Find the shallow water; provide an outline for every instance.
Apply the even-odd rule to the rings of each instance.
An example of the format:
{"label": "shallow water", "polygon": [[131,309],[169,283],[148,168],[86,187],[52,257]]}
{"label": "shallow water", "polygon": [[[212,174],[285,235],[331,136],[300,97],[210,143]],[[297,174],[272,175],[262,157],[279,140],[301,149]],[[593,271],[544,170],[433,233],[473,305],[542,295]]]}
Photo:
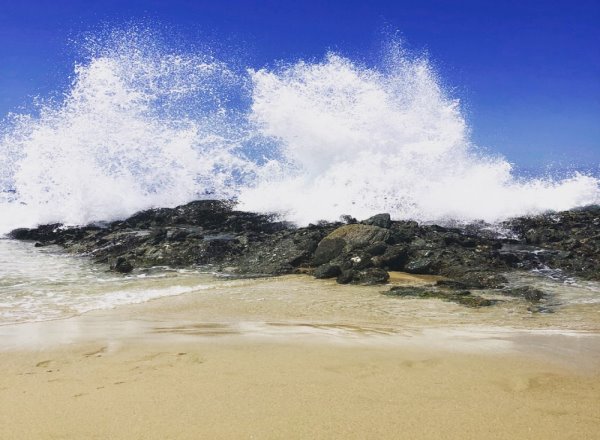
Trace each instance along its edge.
{"label": "shallow water", "polygon": [[[187,302],[191,297],[198,306],[197,321],[182,324],[179,328],[164,328],[157,331],[186,333],[257,332],[281,332],[287,329],[353,334],[395,334],[408,329],[430,327],[464,327],[479,326],[566,333],[600,331],[600,283],[569,278],[556,271],[510,274],[510,283],[515,286],[532,285],[545,291],[549,297],[541,302],[542,313],[529,311],[530,304],[520,299],[507,297],[484,291],[476,293],[500,300],[495,306],[473,309],[445,301],[389,297],[381,294],[388,286],[356,286],[338,285],[332,280],[317,280],[300,275],[261,279],[234,279],[198,271],[161,268],[135,272],[126,276],[109,272],[106,266],[93,263],[88,259],[67,254],[56,247],[35,248],[32,244],[0,239],[0,325],[63,318],[94,310],[107,309],[169,296],[185,295]],[[431,277],[404,276],[395,273],[391,281],[396,284],[432,283]],[[174,300],[161,305],[160,313],[167,317],[170,310],[177,310],[179,302]]]}
{"label": "shallow water", "polygon": [[214,282],[212,276],[193,272],[168,270],[164,268],[146,271],[130,276],[122,276],[109,271],[107,266],[92,263],[89,259],[73,256],[54,246],[35,248],[33,244],[0,239],[0,325],[21,322],[40,321],[67,317],[93,310],[112,308],[121,304],[139,303],[155,298],[202,290]]}

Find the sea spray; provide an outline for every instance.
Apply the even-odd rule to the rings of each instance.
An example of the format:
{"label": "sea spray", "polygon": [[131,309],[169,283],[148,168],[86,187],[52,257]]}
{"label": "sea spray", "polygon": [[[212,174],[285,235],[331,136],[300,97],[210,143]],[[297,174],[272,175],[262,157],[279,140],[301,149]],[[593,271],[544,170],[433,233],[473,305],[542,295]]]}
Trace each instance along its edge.
{"label": "sea spray", "polygon": [[336,220],[343,213],[362,218],[381,211],[390,212],[393,217],[432,221],[483,219],[493,221],[512,216],[568,208],[600,202],[599,180],[579,173],[562,180],[516,178],[507,160],[481,153],[469,140],[469,131],[458,102],[448,94],[426,58],[410,56],[391,43],[384,61],[376,66],[369,66],[332,52],[319,62],[300,61],[271,69],[236,69],[206,53],[181,52],[158,43],[150,32],[114,31],[106,37],[86,40],[89,52],[75,66],[71,85],[62,98],[41,103],[36,114],[8,116],[0,129],[0,234],[16,227],[55,222],[77,224],[121,218],[148,207],[178,205],[197,198],[237,199],[241,209],[277,212],[300,224],[321,219]]}
{"label": "sea spray", "polygon": [[299,62],[276,71],[260,70],[251,72],[254,88],[251,118],[264,135],[278,140],[288,166],[281,173],[264,176],[255,188],[241,192],[241,207],[251,210],[284,212],[291,219],[303,224],[321,218],[332,220],[344,212],[362,218],[378,212],[390,212],[393,217],[438,222],[449,219],[494,221],[511,216],[565,209],[598,202],[600,195],[597,179],[579,174],[563,180],[541,179],[519,180],[512,175],[512,167],[505,159],[483,155],[470,143],[466,124],[457,101],[448,97],[427,60],[423,58],[412,58],[393,48],[386,61],[379,68],[368,68],[336,54],[330,54],[320,63]]}
{"label": "sea spray", "polygon": [[93,46],[90,58],[75,66],[72,84],[61,100],[40,104],[39,115],[13,115],[4,128],[0,151],[3,157],[0,174],[5,192],[4,214],[0,222],[0,233],[15,227],[51,222],[74,224],[121,218],[150,206],[173,206],[200,197],[230,198],[235,196],[241,176],[249,181],[255,162],[245,159],[241,148],[252,145],[243,139],[248,133],[243,115],[227,102],[236,91],[244,89],[239,77],[209,55],[172,53],[149,41],[147,35],[115,33],[104,46]]}

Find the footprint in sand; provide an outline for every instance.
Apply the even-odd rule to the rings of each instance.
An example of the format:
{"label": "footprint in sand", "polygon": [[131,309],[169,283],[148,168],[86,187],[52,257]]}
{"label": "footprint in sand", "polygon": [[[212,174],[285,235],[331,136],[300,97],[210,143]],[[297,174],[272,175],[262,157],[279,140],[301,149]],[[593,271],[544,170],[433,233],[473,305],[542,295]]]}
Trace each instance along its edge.
{"label": "footprint in sand", "polygon": [[[199,356],[185,352],[172,353],[164,352],[158,352],[143,357],[137,360],[136,363],[148,364],[151,366],[155,366],[159,365],[164,366],[174,366],[174,362],[182,362],[202,364],[205,360]],[[132,369],[140,369],[140,364]]]}
{"label": "footprint in sand", "polygon": [[543,388],[557,380],[557,376],[553,374],[546,374],[542,373],[537,375],[529,376],[513,377],[506,380],[499,384],[502,389],[509,392],[520,392],[539,389]]}
{"label": "footprint in sand", "polygon": [[107,348],[105,345],[104,347],[102,347],[97,350],[91,352],[85,353],[84,354],[85,357],[90,357],[94,356],[99,357],[106,352]]}
{"label": "footprint in sand", "polygon": [[406,360],[402,362],[401,363],[402,366],[410,368],[421,368],[434,367],[442,363],[440,359],[435,359],[431,358],[433,359],[415,360]]}
{"label": "footprint in sand", "polygon": [[54,361],[50,360],[44,360],[46,361],[41,361],[36,364],[36,367],[40,368],[44,368],[50,366],[50,364]]}

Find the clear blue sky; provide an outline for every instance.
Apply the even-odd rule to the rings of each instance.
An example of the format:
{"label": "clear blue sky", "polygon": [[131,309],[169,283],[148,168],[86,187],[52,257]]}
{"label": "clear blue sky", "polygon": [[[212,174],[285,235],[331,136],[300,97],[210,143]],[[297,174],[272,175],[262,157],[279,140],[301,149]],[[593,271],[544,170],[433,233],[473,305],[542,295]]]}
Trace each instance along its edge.
{"label": "clear blue sky", "polygon": [[242,49],[249,65],[259,67],[279,59],[319,58],[330,48],[350,56],[368,57],[369,52],[378,49],[383,29],[398,30],[410,47],[416,51],[427,50],[445,82],[463,102],[476,143],[501,153],[523,167],[557,161],[587,165],[596,168],[600,166],[600,2],[584,0],[558,1],[400,1],[245,1],[223,0],[206,1],[58,0],[0,0],[0,116],[29,104],[35,95],[43,95],[65,86],[77,55],[68,41],[108,23],[120,26],[129,21],[149,21],[164,29],[173,28],[179,36],[187,40],[207,39]]}

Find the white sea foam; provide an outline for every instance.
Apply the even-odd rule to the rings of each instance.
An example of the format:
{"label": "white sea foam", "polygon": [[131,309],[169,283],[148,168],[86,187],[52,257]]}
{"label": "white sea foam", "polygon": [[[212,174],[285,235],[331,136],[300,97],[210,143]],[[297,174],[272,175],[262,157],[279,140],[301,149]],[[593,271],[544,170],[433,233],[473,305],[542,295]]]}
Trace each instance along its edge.
{"label": "white sea foam", "polygon": [[493,221],[512,216],[563,209],[600,202],[599,180],[579,173],[562,180],[516,178],[508,161],[481,153],[469,140],[469,131],[458,101],[447,94],[426,58],[410,56],[391,43],[385,61],[373,68],[334,53],[319,62],[302,61],[273,69],[236,70],[206,54],[179,53],[159,45],[147,33],[113,32],[107,39],[91,41],[91,54],[76,64],[72,84],[62,98],[40,104],[39,114],[10,116],[0,129],[0,196],[0,234],[16,227],[53,222],[77,224],[125,217],[138,210],[156,206],[173,206],[198,198],[237,198],[242,209],[280,212],[289,219],[301,223],[348,214],[361,218],[384,210],[397,218],[437,221],[448,219]]}
{"label": "white sea foam", "polygon": [[259,70],[252,73],[254,88],[252,118],[264,134],[279,140],[287,166],[282,167],[281,173],[264,177],[255,188],[243,192],[240,198],[245,209],[283,211],[292,219],[302,223],[320,218],[335,219],[343,212],[362,218],[378,212],[390,212],[393,217],[437,221],[451,218],[465,220],[483,219],[493,221],[512,216],[551,210],[560,210],[598,202],[600,198],[598,179],[578,174],[561,181],[536,179],[523,181],[515,178],[506,159],[481,155],[469,141],[468,129],[457,101],[448,97],[426,59],[409,59],[399,50],[392,49],[387,61],[382,68],[367,68],[332,53],[321,63],[298,63],[276,71]]}

